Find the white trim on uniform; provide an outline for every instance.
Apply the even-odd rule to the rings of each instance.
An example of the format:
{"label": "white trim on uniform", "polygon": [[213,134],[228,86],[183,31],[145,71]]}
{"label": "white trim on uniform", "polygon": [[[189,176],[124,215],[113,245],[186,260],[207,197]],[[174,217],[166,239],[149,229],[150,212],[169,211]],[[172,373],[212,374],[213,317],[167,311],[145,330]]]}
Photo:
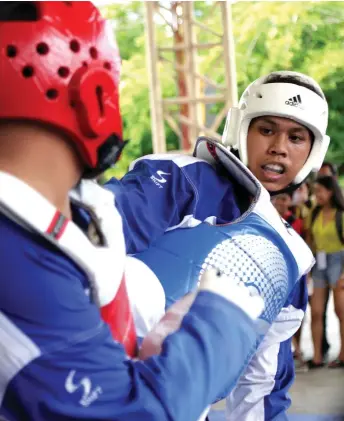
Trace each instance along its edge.
{"label": "white trim on uniform", "polygon": [[215,225],[216,223],[216,217],[214,216],[210,216],[208,217],[203,221],[196,219],[192,214],[184,216],[184,217],[180,223],[167,229],[166,232],[172,231],[181,228],[190,228],[195,227],[202,223],[203,222],[207,223],[211,225]]}
{"label": "white trim on uniform", "polygon": [[16,375],[26,366],[35,359],[41,355],[41,351],[36,344],[0,311],[0,406],[1,404],[9,384]]}
{"label": "white trim on uniform", "polygon": [[161,319],[165,314],[165,304],[166,302],[165,293],[159,280],[150,268],[140,260],[127,255],[125,270],[127,291],[134,319],[137,336],[141,338],[145,337]]}
{"label": "white trim on uniform", "polygon": [[268,192],[264,189],[262,189],[260,198],[252,211],[257,214],[278,232],[293,255],[297,264],[299,273],[298,274],[299,279],[310,271],[314,263],[314,259],[311,251],[302,238],[291,228],[287,228],[279,215],[270,203],[267,205],[269,198]]}
{"label": "white trim on uniform", "polygon": [[278,356],[280,349],[280,344],[293,336],[300,326],[304,315],[303,310],[295,308],[292,304],[283,308],[270,328],[267,333],[244,373],[239,380],[235,388],[226,399],[226,420],[254,421],[266,419],[265,412],[265,396],[269,396],[273,390],[275,385],[275,377],[278,370]]}

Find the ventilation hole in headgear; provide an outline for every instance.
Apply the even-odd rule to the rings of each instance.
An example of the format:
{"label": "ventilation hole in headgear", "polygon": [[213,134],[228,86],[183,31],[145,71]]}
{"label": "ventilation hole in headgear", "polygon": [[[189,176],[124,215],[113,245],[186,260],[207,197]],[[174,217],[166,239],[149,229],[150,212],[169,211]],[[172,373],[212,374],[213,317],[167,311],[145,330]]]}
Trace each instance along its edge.
{"label": "ventilation hole in headgear", "polygon": [[110,62],[105,62],[103,66],[105,69],[110,70],[111,70],[112,67]]}
{"label": "ventilation hole in headgear", "polygon": [[104,111],[103,94],[103,90],[102,86],[98,85],[97,84],[96,91],[96,96],[97,98],[100,115],[103,117],[104,115]]}
{"label": "ventilation hole in headgear", "polygon": [[17,47],[13,45],[8,45],[6,51],[7,56],[11,58],[17,57],[16,56],[18,52]]}
{"label": "ventilation hole in headgear", "polygon": [[70,43],[70,49],[75,53],[79,52],[80,50],[80,45],[78,41],[74,39]]}
{"label": "ventilation hole in headgear", "polygon": [[98,57],[98,52],[96,48],[95,47],[91,47],[89,50],[90,55],[92,58],[93,59],[97,59]]}
{"label": "ventilation hole in headgear", "polygon": [[53,89],[48,89],[46,92],[46,97],[51,100],[53,100],[57,98],[58,96],[58,92],[57,90],[52,88]]}
{"label": "ventilation hole in headgear", "polygon": [[34,73],[34,69],[33,67],[28,65],[29,66],[26,66],[22,69],[22,73],[23,77],[28,78],[32,77]]}
{"label": "ventilation hole in headgear", "polygon": [[82,64],[84,67],[88,67],[88,63],[85,61],[83,61]]}
{"label": "ventilation hole in headgear", "polygon": [[258,93],[255,93],[255,96],[260,99],[264,97],[263,96],[260,92],[256,92]]}
{"label": "ventilation hole in headgear", "polygon": [[76,102],[73,100],[72,99],[69,103],[69,104],[71,108],[75,108],[76,106]]}
{"label": "ventilation hole in headgear", "polygon": [[46,43],[42,42],[38,44],[37,43],[36,49],[37,53],[41,55],[45,55],[48,54],[49,50],[49,46]]}
{"label": "ventilation hole in headgear", "polygon": [[67,78],[69,76],[70,72],[69,68],[63,66],[58,69],[58,75],[62,78]]}

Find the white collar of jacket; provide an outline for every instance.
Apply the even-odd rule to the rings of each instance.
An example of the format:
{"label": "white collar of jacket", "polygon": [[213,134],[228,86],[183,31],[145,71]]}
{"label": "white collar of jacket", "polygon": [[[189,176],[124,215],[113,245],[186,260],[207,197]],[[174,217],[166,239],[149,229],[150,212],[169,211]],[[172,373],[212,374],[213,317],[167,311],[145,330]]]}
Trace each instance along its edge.
{"label": "white collar of jacket", "polygon": [[[125,257],[125,246],[121,218],[114,206],[114,198],[111,192],[105,190],[91,181],[82,182],[76,191],[72,193],[73,199],[82,202],[96,213],[99,224],[107,241],[107,247],[97,247],[93,245],[79,227],[72,221],[64,217],[47,199],[21,180],[4,172],[0,172],[0,211],[27,230],[36,232],[54,244],[75,262],[88,276],[95,302],[100,306],[108,304],[116,294],[124,273]],[[55,228],[55,232],[51,232],[52,227],[57,219],[61,219]],[[111,271],[108,264],[116,258],[116,264],[111,266]]]}

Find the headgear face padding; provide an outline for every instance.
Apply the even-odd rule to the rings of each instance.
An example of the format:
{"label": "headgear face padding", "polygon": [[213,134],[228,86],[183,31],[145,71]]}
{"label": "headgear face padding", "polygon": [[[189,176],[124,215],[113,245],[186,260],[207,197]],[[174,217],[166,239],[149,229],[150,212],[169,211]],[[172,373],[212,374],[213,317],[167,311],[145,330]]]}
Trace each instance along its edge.
{"label": "headgear face padding", "polygon": [[[248,129],[253,118],[265,116],[274,116],[292,119],[306,127],[314,134],[312,149],[306,162],[293,181],[293,184],[299,184],[313,171],[319,170],[325,157],[329,145],[330,139],[326,134],[328,122],[328,105],[325,97],[319,85],[311,78],[300,73],[285,71],[271,73],[258,79],[248,86],[241,97],[238,106],[230,110],[228,114],[222,140],[225,145],[238,150],[240,158],[244,165],[248,166],[247,141]],[[281,82],[268,83],[273,76],[288,77],[292,78],[289,83]],[[300,82],[314,87],[321,96],[306,87],[292,83],[293,79]]]}
{"label": "headgear face padding", "polygon": [[0,44],[2,52],[0,56],[1,80],[0,109],[0,119],[11,120],[34,121],[49,125],[65,133],[74,144],[85,165],[85,177],[94,177],[116,161],[123,146],[122,137],[122,125],[119,107],[119,89],[120,57],[113,33],[92,2],[42,1],[44,2],[1,2],[0,7]]}

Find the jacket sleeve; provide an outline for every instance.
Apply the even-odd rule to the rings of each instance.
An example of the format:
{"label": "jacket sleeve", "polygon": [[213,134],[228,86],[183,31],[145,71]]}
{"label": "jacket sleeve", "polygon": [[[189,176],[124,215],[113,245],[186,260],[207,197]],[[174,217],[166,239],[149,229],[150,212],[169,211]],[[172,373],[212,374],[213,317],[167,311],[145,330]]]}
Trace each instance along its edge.
{"label": "jacket sleeve", "polygon": [[134,163],[131,170],[120,180],[112,179],[104,186],[115,194],[115,204],[122,217],[127,248],[127,252],[133,254],[144,250],[169,229],[179,226],[184,227],[191,227],[208,218],[216,218],[216,215],[223,215],[223,219],[227,222],[239,216],[239,212],[229,180],[219,177],[213,167],[204,161],[193,157],[182,155],[145,156]]}
{"label": "jacket sleeve", "polygon": [[[166,421],[175,420],[186,421],[195,420],[223,389],[232,389],[246,362],[253,352],[257,337],[254,323],[242,310],[218,295],[204,291],[200,293],[183,321],[179,331],[171,335],[164,341],[161,355],[152,357],[143,362],[128,359],[121,345],[113,341],[108,328],[101,321],[97,307],[92,304],[83,289],[80,274],[69,262],[63,259],[59,261],[39,255],[27,248],[20,257],[13,248],[10,254],[20,260],[20,264],[14,264],[3,255],[0,283],[1,292],[0,299],[0,415],[10,420],[58,421],[65,420],[113,420],[138,421],[153,420]],[[232,353],[221,352],[232,347]]]}

